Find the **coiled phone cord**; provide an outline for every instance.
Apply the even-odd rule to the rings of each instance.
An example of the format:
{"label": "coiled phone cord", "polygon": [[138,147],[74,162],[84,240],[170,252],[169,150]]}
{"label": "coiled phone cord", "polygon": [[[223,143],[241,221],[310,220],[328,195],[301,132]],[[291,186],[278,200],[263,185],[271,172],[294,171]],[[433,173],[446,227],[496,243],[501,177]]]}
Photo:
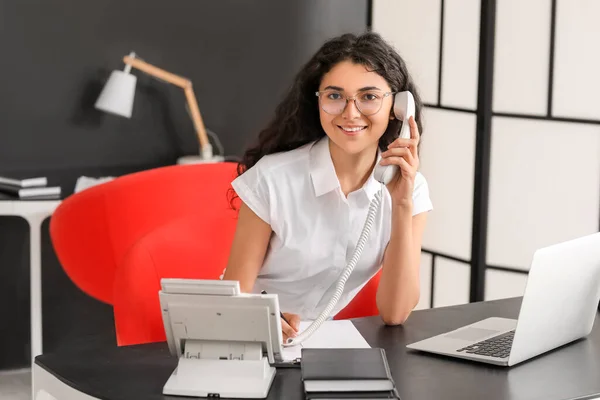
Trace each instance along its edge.
{"label": "coiled phone cord", "polygon": [[382,195],[385,185],[381,183],[381,188],[376,194],[370,205],[367,217],[362,231],[352,257],[342,273],[336,285],[336,289],[334,294],[325,308],[311,324],[310,326],[294,338],[289,338],[283,345],[284,347],[297,345],[312,335],[329,316],[335,306],[343,294],[345,284],[359,260],[369,235],[377,212],[381,203]]}

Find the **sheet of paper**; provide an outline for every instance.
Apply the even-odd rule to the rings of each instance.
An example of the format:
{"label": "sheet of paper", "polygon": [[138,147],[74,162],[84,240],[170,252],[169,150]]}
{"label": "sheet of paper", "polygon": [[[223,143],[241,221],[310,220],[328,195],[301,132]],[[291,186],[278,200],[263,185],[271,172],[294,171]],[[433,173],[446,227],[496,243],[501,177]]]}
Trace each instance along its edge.
{"label": "sheet of paper", "polygon": [[[283,359],[289,361],[301,357],[301,348],[370,348],[370,346],[359,332],[351,321],[347,320],[328,320],[323,323],[310,337],[298,345],[289,347],[284,347],[282,354]],[[310,326],[312,321],[302,321],[300,324],[300,333]]]}
{"label": "sheet of paper", "polygon": [[93,177],[81,176],[77,179],[74,191],[76,193],[96,185],[110,181],[116,178],[112,177],[113,176],[97,178]]}

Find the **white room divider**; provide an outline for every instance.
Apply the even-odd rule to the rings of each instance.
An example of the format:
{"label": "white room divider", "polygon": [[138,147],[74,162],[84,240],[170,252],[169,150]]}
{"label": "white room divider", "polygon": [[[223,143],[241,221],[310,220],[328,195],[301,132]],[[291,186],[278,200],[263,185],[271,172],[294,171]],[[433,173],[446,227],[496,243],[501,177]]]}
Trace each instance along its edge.
{"label": "white room divider", "polygon": [[501,0],[372,0],[371,27],[394,45],[406,61],[425,101],[423,138],[421,148],[421,170],[429,183],[434,209],[430,214],[423,242],[422,269],[422,297],[418,308],[434,307],[523,295],[532,254],[537,248],[598,231],[600,218],[600,73],[600,52],[593,50],[600,41],[600,29],[596,18],[600,13],[600,3],[594,0]]}

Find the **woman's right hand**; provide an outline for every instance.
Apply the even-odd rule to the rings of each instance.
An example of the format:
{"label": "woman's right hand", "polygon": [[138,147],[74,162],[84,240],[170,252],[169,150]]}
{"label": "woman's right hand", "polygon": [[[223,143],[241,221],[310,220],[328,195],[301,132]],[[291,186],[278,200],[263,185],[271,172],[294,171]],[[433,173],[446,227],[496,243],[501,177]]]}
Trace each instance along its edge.
{"label": "woman's right hand", "polygon": [[300,321],[300,316],[296,314],[290,313],[283,313],[284,318],[290,323],[288,324],[282,317],[281,322],[283,338],[284,344],[288,338],[292,338],[296,337],[299,329]]}

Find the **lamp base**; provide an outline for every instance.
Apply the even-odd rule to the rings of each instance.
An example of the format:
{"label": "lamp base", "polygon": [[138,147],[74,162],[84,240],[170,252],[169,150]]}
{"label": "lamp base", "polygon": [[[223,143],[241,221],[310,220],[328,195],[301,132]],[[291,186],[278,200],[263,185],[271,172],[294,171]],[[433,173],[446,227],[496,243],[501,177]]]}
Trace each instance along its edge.
{"label": "lamp base", "polygon": [[218,163],[224,161],[224,156],[213,156],[209,158],[204,158],[199,155],[189,155],[187,156],[183,156],[177,159],[177,164],[181,165],[190,164],[213,163]]}

